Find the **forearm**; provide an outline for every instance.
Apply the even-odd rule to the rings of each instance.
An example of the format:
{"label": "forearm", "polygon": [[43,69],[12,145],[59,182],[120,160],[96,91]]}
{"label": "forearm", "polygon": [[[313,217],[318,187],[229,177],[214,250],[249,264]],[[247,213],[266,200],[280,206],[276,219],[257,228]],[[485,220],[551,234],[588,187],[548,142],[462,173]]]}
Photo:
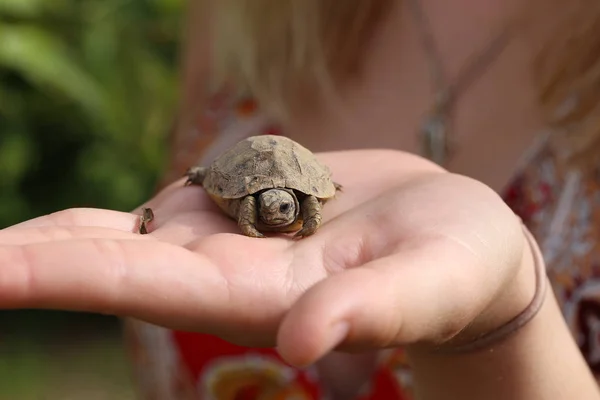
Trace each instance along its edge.
{"label": "forearm", "polygon": [[538,315],[527,325],[503,342],[476,353],[457,355],[434,353],[422,350],[409,350],[414,372],[418,400],[450,399],[521,400],[573,400],[600,399],[598,388],[569,331],[564,322],[552,291],[548,289],[544,304]]}

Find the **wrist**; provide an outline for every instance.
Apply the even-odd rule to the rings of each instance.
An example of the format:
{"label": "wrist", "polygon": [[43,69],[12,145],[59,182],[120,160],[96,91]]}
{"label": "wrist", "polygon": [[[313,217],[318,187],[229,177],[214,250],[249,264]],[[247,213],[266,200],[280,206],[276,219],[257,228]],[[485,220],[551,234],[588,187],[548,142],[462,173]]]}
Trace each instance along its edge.
{"label": "wrist", "polygon": [[462,353],[471,352],[492,347],[514,334],[535,317],[541,308],[545,298],[546,286],[545,264],[538,246],[531,234],[523,226],[521,253],[514,278],[498,289],[497,294],[485,309],[460,333],[441,345],[435,346],[433,352],[454,353]]}
{"label": "wrist", "polygon": [[458,347],[485,347],[487,342],[490,345],[511,335],[535,317],[540,309],[545,296],[546,283],[545,266],[542,255],[536,242],[532,235],[523,226],[523,242],[521,260],[515,276],[500,292],[498,296],[490,305],[473,323],[470,329],[465,330],[462,340],[470,341],[474,346],[469,346],[469,342]]}
{"label": "wrist", "polygon": [[[515,290],[508,290],[472,325],[479,330],[472,329],[469,338],[462,335],[462,343],[453,347],[447,346],[445,351],[434,351],[424,348],[407,347],[407,353],[413,372],[414,386],[421,399],[484,399],[488,400],[521,399],[560,399],[589,398],[600,399],[597,383],[565,322],[558,304],[551,290],[546,290],[546,280],[540,253],[535,242],[531,242],[532,247],[524,250],[521,268],[514,281]],[[511,314],[502,311],[516,306],[521,300],[512,303],[508,298],[515,293],[520,296],[533,291],[534,293],[523,310],[511,318],[505,316]],[[484,346],[471,346],[482,342]],[[488,341],[489,336],[495,340]]]}

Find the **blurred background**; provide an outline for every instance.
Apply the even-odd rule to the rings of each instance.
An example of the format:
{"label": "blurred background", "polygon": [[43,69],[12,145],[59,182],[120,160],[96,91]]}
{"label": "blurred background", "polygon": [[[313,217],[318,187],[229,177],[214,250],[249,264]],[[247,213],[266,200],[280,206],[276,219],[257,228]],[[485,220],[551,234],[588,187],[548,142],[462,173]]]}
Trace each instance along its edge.
{"label": "blurred background", "polygon": [[[87,206],[129,211],[151,195],[165,162],[165,143],[172,120],[177,93],[177,66],[184,0],[0,0],[0,229],[30,218],[65,208]],[[132,399],[134,394],[122,344],[119,320],[104,316],[31,310],[0,313],[0,400]]]}

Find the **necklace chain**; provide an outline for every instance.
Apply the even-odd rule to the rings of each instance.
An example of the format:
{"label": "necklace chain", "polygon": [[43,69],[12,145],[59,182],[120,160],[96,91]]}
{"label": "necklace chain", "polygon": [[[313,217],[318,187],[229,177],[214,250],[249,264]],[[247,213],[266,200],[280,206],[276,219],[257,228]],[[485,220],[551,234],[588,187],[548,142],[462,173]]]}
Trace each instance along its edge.
{"label": "necklace chain", "polygon": [[454,83],[448,83],[444,73],[442,60],[434,40],[434,36],[419,0],[408,0],[409,5],[416,20],[421,40],[427,56],[430,73],[436,91],[432,107],[424,118],[418,132],[421,146],[421,154],[440,165],[445,165],[453,152],[454,147],[449,136],[450,129],[455,103],[459,95],[466,90],[470,83],[484,71],[496,58],[506,46],[508,37],[508,29],[505,29],[491,41],[487,45],[482,52],[473,57],[459,73]]}

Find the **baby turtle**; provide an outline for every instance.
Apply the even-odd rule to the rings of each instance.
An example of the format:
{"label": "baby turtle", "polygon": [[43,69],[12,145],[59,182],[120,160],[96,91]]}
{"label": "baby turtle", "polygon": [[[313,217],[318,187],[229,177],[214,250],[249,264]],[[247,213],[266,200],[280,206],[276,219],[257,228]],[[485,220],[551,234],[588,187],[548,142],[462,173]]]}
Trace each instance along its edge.
{"label": "baby turtle", "polygon": [[260,238],[265,237],[261,232],[292,232],[297,231],[294,237],[299,238],[314,234],[321,224],[322,219],[321,212],[322,206],[337,193],[342,187],[331,179],[330,170],[316,159],[313,153],[301,145],[286,137],[271,135],[260,135],[244,139],[222,154],[208,167],[196,166],[188,169],[186,185],[201,185],[224,213],[236,220],[243,234],[250,237]]}

